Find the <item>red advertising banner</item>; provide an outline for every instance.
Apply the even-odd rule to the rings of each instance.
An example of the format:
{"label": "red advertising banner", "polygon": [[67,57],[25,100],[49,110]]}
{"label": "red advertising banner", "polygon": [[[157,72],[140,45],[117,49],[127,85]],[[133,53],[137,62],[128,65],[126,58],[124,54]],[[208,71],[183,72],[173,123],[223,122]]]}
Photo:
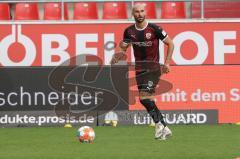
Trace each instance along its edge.
{"label": "red advertising banner", "polygon": [[[173,85],[172,89],[168,92],[160,95],[161,89],[165,87],[163,82],[160,81],[158,86],[156,90],[156,102],[160,110],[185,110],[214,109],[218,110],[219,120],[220,123],[234,123],[240,121],[240,84],[239,80],[240,72],[240,65],[235,65],[231,66],[171,66],[171,73],[163,75],[161,79],[167,81]],[[140,103],[138,98],[138,94],[136,86],[136,82],[133,80],[130,84],[129,99],[129,101],[133,103],[130,107],[131,110],[143,110],[144,108]]]}
{"label": "red advertising banner", "polygon": [[[69,58],[81,54],[92,54],[102,58],[104,64],[108,64],[115,51],[114,47],[121,41],[124,29],[131,24],[24,24],[20,25],[0,25],[0,54],[0,64],[3,66],[55,66],[60,64]],[[240,43],[238,42],[240,38],[240,23],[229,22],[219,23],[208,22],[206,23],[164,23],[160,24],[173,40],[175,45],[175,50],[173,56],[172,64],[182,65],[205,64],[240,64],[239,60],[240,58]],[[164,59],[164,48],[163,44],[160,48],[161,56],[161,63]],[[134,58],[131,55],[131,48],[128,51],[128,60],[133,62]]]}
{"label": "red advertising banner", "polygon": [[[240,71],[240,66],[228,64],[240,64],[240,23],[234,22],[219,22],[193,23],[158,23],[168,34],[173,40],[175,45],[175,49],[173,54],[172,65],[190,65],[188,66],[172,66],[171,72],[161,78],[171,83],[173,87],[169,93],[156,98],[159,108],[163,110],[210,109],[214,109],[218,110],[219,123],[240,122],[240,86],[239,79]],[[108,65],[112,56],[115,52],[118,44],[122,39],[124,29],[131,24],[121,23],[123,24],[112,24],[18,24],[10,25],[8,24],[0,25],[0,65],[4,67],[7,66],[58,66],[70,58],[83,54],[90,54],[95,55],[102,59],[104,65]],[[130,110],[138,110],[143,108],[139,103],[137,99],[137,91],[134,86],[130,88],[130,93],[129,97],[132,102],[130,106]],[[161,43],[160,50],[160,63],[164,61],[165,46]],[[131,49],[128,49],[128,61],[134,61],[134,57],[132,57]],[[72,65],[78,64],[79,61],[70,61]],[[83,62],[89,59],[81,59]],[[222,66],[215,66],[219,64]]]}

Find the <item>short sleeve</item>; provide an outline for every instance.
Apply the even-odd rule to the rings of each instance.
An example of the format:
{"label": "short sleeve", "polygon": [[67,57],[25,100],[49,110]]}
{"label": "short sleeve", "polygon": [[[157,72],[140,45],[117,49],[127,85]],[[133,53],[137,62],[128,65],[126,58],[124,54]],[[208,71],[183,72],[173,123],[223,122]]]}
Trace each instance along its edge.
{"label": "short sleeve", "polygon": [[131,41],[128,31],[128,30],[127,28],[124,32],[123,37],[123,43],[126,45],[128,45]]}
{"label": "short sleeve", "polygon": [[161,27],[157,26],[155,27],[155,31],[157,38],[161,40],[162,41],[164,41],[168,36],[168,35]]}

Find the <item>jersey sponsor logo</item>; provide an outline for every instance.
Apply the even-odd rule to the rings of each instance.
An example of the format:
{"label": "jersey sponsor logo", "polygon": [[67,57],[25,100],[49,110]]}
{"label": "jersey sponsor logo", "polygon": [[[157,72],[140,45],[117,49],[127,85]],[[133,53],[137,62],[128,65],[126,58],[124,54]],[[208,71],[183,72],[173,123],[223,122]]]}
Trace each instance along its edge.
{"label": "jersey sponsor logo", "polygon": [[152,46],[152,41],[146,41],[142,42],[132,42],[133,45],[137,45],[139,47],[147,47]]}
{"label": "jersey sponsor logo", "polygon": [[146,33],[146,35],[145,35],[147,39],[150,39],[151,37],[151,33]]}

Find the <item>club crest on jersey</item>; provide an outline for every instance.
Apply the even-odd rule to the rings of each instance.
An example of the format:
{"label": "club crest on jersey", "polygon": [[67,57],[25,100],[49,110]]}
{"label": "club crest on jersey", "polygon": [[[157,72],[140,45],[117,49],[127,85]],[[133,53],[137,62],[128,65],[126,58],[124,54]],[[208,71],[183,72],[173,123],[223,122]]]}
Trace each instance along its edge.
{"label": "club crest on jersey", "polygon": [[147,39],[150,39],[151,37],[151,33],[146,33],[146,35],[145,35]]}

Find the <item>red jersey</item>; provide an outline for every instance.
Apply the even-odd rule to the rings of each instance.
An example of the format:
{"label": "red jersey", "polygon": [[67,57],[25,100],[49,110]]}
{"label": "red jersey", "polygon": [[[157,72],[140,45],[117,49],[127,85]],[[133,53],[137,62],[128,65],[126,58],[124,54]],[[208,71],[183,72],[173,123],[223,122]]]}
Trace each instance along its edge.
{"label": "red jersey", "polygon": [[135,24],[132,25],[125,29],[123,37],[123,43],[128,44],[132,44],[134,52],[135,60],[136,61],[146,61],[159,62],[159,40],[164,41],[168,35],[167,34],[163,29],[155,24],[151,23],[148,23],[146,27],[142,29],[138,29]]}

